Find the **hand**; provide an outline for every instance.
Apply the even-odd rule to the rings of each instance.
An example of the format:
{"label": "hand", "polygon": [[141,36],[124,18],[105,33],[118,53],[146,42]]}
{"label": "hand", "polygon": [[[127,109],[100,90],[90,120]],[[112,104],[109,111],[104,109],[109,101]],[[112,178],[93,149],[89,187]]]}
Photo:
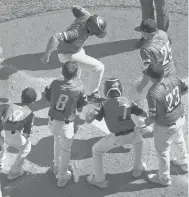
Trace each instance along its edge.
{"label": "hand", "polygon": [[49,57],[46,57],[45,55],[41,58],[41,62],[44,64],[47,64],[49,61]]}

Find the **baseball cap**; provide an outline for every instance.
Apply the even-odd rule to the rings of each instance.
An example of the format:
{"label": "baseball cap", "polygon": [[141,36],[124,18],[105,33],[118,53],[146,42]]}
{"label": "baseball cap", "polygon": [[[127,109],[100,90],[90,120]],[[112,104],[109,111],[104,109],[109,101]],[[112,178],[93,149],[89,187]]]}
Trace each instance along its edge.
{"label": "baseball cap", "polygon": [[162,64],[160,63],[155,64],[157,65],[149,65],[149,66],[146,70],[146,75],[147,75],[152,78],[155,79],[159,79],[163,78],[164,74],[164,69]]}
{"label": "baseball cap", "polygon": [[157,22],[156,24],[155,20],[151,19],[146,19],[148,20],[143,20],[140,25],[140,26],[137,27],[133,30],[140,32],[152,33],[156,32],[158,28],[157,27]]}
{"label": "baseball cap", "polygon": [[76,77],[77,76],[78,66],[76,61],[68,61],[64,63],[62,67],[62,75],[67,79],[72,79]]}

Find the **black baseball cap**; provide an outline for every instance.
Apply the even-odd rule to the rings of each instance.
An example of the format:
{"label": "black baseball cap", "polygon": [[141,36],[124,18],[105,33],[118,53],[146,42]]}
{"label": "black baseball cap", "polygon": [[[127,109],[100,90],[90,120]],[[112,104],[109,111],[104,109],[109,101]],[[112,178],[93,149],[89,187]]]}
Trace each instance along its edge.
{"label": "black baseball cap", "polygon": [[156,24],[155,20],[151,19],[146,19],[148,20],[143,20],[140,25],[141,26],[139,26],[133,29],[136,31],[140,32],[153,33],[157,31],[158,30],[157,26],[157,22]]}
{"label": "black baseball cap", "polygon": [[162,63],[158,63],[154,65],[149,65],[149,67],[144,71],[146,71],[145,74],[154,79],[160,79],[164,77],[164,69]]}

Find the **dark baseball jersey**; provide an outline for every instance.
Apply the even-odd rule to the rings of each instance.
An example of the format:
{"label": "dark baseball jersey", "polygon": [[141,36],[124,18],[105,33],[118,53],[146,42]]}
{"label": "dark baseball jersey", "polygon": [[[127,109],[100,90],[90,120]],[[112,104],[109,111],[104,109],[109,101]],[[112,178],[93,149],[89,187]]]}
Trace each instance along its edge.
{"label": "dark baseball jersey", "polygon": [[76,81],[70,81],[66,82],[63,77],[60,78],[55,80],[51,83],[49,91],[50,91],[50,100],[49,98],[50,103],[50,107],[48,115],[52,118],[56,120],[63,121],[73,121],[75,117],[77,108],[80,108],[87,104],[87,100],[86,96],[84,92],[83,86]]}
{"label": "dark baseball jersey", "polygon": [[67,30],[61,33],[57,34],[57,37],[60,42],[59,46],[58,47],[58,52],[61,53],[65,54],[70,53],[75,53],[79,51],[80,51],[88,37],[89,37],[89,33],[85,26],[86,24],[87,19],[91,16],[90,13],[83,8],[77,6],[72,9],[72,11],[73,13],[76,18],[67,29]]}
{"label": "dark baseball jersey", "polygon": [[[140,51],[141,57],[144,61],[147,61],[150,65],[150,63],[155,65],[156,64],[161,62],[164,68],[164,75],[166,76],[170,74],[174,74],[175,72],[174,63],[172,57],[171,43],[169,38],[166,32],[162,31],[163,30],[158,30],[154,37],[151,39],[146,41],[143,46],[142,46]],[[146,64],[147,66],[149,65],[147,64]]]}
{"label": "dark baseball jersey", "polygon": [[181,102],[181,95],[186,92],[188,91],[188,86],[185,85],[178,77],[169,75],[171,76],[169,76],[164,78],[162,82],[152,86],[149,90],[148,95],[147,93],[147,98],[149,109],[149,115],[151,119],[154,119],[157,124],[164,126],[168,126],[174,124],[184,113],[184,107],[182,103]]}
{"label": "dark baseball jersey", "polygon": [[132,129],[134,129],[135,125],[135,124],[131,118],[131,114],[140,115],[141,115],[145,112],[135,104],[124,97],[118,97],[110,99],[104,104],[103,104],[96,118],[99,121],[101,121],[103,117],[109,130],[111,133],[115,133]]}
{"label": "dark baseball jersey", "polygon": [[3,130],[15,131],[19,131],[19,132],[23,131],[23,133],[30,134],[32,125],[33,125],[34,115],[30,108],[25,105],[18,103],[14,103],[12,104],[2,104],[0,107],[0,116],[2,119],[2,124]]}

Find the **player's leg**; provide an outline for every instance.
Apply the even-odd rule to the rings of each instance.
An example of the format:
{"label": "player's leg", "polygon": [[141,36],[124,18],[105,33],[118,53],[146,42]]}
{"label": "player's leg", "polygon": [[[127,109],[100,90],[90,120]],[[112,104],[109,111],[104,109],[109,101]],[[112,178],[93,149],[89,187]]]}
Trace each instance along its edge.
{"label": "player's leg", "polygon": [[94,144],[92,148],[93,158],[93,167],[94,175],[90,176],[87,177],[87,181],[91,184],[92,184],[100,188],[107,188],[108,186],[108,182],[105,177],[103,163],[103,155],[110,150],[119,146],[120,146],[120,143],[117,143],[115,134],[112,133],[108,135],[99,140],[96,144]]}
{"label": "player's leg", "polygon": [[31,144],[29,140],[27,139],[26,139],[25,143],[21,148],[20,146],[19,151],[15,160],[11,167],[9,172],[7,176],[8,179],[11,180],[12,180],[21,176],[25,173],[24,172],[23,166],[26,156],[30,153],[31,149]]}
{"label": "player's leg", "polygon": [[169,127],[165,127],[155,124],[154,127],[154,142],[157,153],[158,159],[158,163],[159,169],[158,174],[152,174],[148,176],[148,179],[152,182],[167,186],[171,184],[170,169],[170,148],[172,141],[173,136],[175,132],[174,128]]}
{"label": "player's leg", "polygon": [[154,13],[153,0],[140,0],[141,4],[142,16],[142,20],[150,19],[154,19]]}
{"label": "player's leg", "polygon": [[85,52],[83,48],[81,51],[72,55],[72,59],[78,62],[79,63],[79,67],[80,69],[89,71],[91,74],[88,81],[86,89],[87,89],[87,94],[91,94],[98,91],[100,87],[101,82],[104,72],[104,64],[102,63],[98,60],[85,54]]}
{"label": "player's leg", "polygon": [[179,119],[176,123],[177,128],[178,126],[178,130],[175,134],[174,139],[174,143],[172,145],[172,151],[171,151],[174,155],[173,162],[174,164],[180,166],[181,168],[184,172],[188,172],[188,165],[189,157],[187,151],[187,149],[185,141],[183,131],[183,127],[185,122],[185,118],[183,115],[183,117]]}
{"label": "player's leg", "polygon": [[49,122],[49,126],[50,130],[53,135],[54,139],[54,152],[53,167],[53,171],[56,177],[58,174],[59,163],[60,155],[60,139],[59,130],[61,130],[61,126],[60,121],[52,120],[50,117]]}
{"label": "player's leg", "polygon": [[160,29],[166,32],[167,31],[169,27],[169,22],[168,9],[167,5],[168,7],[168,0],[154,0],[156,8],[157,18],[157,23],[158,29]]}
{"label": "player's leg", "polygon": [[42,57],[41,60],[42,63],[45,64],[49,62],[50,54],[51,56],[52,51],[57,50],[59,43],[59,41],[57,37],[57,34],[54,35],[49,39],[45,52]]}
{"label": "player's leg", "polygon": [[144,139],[142,137],[141,132],[139,127],[136,127],[133,134],[132,142],[134,149],[134,153],[135,157],[134,155],[135,160],[134,158],[133,171],[133,176],[136,177],[140,177],[142,174],[146,169],[146,163],[142,162],[142,158],[143,148]]}
{"label": "player's leg", "polygon": [[68,171],[68,168],[70,160],[71,149],[73,141],[74,133],[74,126],[73,122],[66,124],[63,121],[62,125],[60,139],[60,157],[59,170],[57,178],[58,178],[57,186],[60,187],[62,187],[66,185],[67,183],[71,178],[71,173],[72,172]]}

